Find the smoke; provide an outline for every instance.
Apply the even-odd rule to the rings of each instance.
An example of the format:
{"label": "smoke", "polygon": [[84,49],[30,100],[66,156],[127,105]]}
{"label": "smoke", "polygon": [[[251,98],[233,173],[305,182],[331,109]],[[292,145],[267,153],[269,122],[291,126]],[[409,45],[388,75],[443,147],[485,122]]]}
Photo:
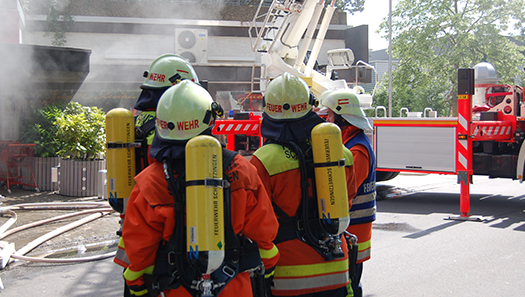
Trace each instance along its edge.
{"label": "smoke", "polygon": [[[64,103],[64,98],[57,98],[58,93],[74,93],[83,79],[82,73],[87,74],[88,65],[83,65],[83,58],[84,52],[74,51],[59,47],[50,47],[48,42],[32,43],[33,38],[31,30],[35,27],[28,17],[27,11],[45,11],[45,7],[53,4],[59,7],[67,6],[70,1],[26,1],[11,0],[0,3],[0,54],[0,110],[0,140],[9,140],[18,141],[30,121],[34,124],[32,116],[36,110],[49,104]],[[37,35],[42,35],[44,30],[40,30]]]}
{"label": "smoke", "polygon": [[[224,0],[194,3],[188,2],[174,2],[167,0],[155,1],[111,1],[110,5],[104,5],[103,1],[91,3],[89,8],[92,13],[102,16],[113,15],[125,18],[121,23],[112,23],[105,27],[106,32],[99,31],[95,39],[88,39],[82,34],[68,34],[68,45],[92,49],[90,72],[85,82],[75,96],[73,100],[85,105],[95,105],[107,112],[113,108],[118,107],[132,109],[141,91],[140,86],[144,81],[143,72],[147,70],[155,58],[166,53],[177,53],[175,47],[175,31],[179,28],[192,28],[192,24],[196,24],[195,20],[218,20],[222,18],[221,14],[222,9],[225,5]],[[73,1],[73,7],[81,2]],[[80,5],[75,8],[80,10]],[[81,24],[86,27],[89,25]]]}
{"label": "smoke", "polygon": [[[48,104],[76,101],[84,105],[101,107],[106,112],[115,107],[132,108],[140,92],[140,86],[144,80],[142,74],[156,57],[162,54],[175,52],[175,27],[191,27],[195,20],[218,20],[231,17],[222,10],[225,6],[224,0],[193,3],[165,0],[137,1],[45,0],[2,0],[0,4],[0,75],[0,140],[18,140],[20,133],[18,119],[30,116],[33,110]],[[66,41],[64,47],[52,47],[52,34],[44,38],[48,25],[46,21],[51,7],[60,12],[73,16],[74,23],[70,31],[65,33]],[[123,22],[98,23],[86,21],[82,16],[123,17]],[[18,3],[23,10],[24,22],[20,22]],[[82,56],[89,56],[89,65],[84,65]],[[26,27],[18,28],[23,23]]]}

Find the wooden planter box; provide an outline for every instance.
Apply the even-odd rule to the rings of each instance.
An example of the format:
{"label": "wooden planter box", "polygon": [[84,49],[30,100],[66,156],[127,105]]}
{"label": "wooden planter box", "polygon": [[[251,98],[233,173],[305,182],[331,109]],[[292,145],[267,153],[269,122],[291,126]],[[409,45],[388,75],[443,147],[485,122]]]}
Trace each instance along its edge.
{"label": "wooden planter box", "polygon": [[98,171],[106,169],[106,164],[105,160],[80,161],[74,160],[61,160],[58,172],[59,193],[64,196],[81,197],[86,197],[97,196],[100,180],[98,176]]}
{"label": "wooden planter box", "polygon": [[[51,178],[52,168],[57,166],[60,162],[60,157],[45,157],[47,158],[39,157],[33,157],[32,166],[34,178],[38,189],[41,191],[58,191],[58,183],[56,182],[53,183]],[[26,186],[22,188],[29,190],[33,190],[34,188]],[[24,175],[28,175],[31,173],[26,173]],[[23,170],[27,170],[25,167]]]}

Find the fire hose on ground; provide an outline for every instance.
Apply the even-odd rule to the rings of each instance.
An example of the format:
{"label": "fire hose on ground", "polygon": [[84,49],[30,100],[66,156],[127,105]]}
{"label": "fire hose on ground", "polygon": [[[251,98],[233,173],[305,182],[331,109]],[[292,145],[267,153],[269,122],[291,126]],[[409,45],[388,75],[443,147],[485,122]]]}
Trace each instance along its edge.
{"label": "fire hose on ground", "polygon": [[[11,261],[15,259],[34,262],[57,263],[85,262],[104,259],[114,256],[116,252],[112,252],[89,257],[71,258],[62,259],[54,258],[30,257],[25,255],[44,242],[65,232],[114,212],[105,202],[63,202],[59,203],[30,203],[14,205],[0,208],[0,215],[10,217],[0,228],[0,240],[17,232],[48,223],[82,215],[92,214],[88,216],[54,230],[41,236],[27,244],[15,252],[14,243],[9,243],[5,241],[0,241],[0,250],[1,270]],[[58,216],[42,220],[24,225],[8,230],[17,220],[17,214],[12,210],[70,210],[74,209],[83,211]]]}

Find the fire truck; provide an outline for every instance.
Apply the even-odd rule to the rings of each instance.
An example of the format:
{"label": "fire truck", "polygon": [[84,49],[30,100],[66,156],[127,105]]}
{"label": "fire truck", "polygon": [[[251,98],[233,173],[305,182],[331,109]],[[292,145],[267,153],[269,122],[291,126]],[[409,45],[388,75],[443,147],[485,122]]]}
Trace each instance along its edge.
{"label": "fire truck", "polygon": [[458,69],[458,117],[437,117],[436,113],[427,112],[409,113],[407,117],[387,118],[373,118],[373,137],[378,171],[397,172],[414,172],[434,174],[448,174],[457,175],[461,190],[460,209],[462,217],[467,217],[470,210],[469,184],[472,184],[472,175],[481,175],[493,178],[510,178],[522,182],[524,174],[525,150],[523,145],[525,124],[525,103],[523,99],[523,89],[518,86],[499,84],[494,67],[488,63],[479,63],[472,69]]}
{"label": "fire truck", "polygon": [[[484,175],[493,178],[509,178],[523,182],[525,159],[525,149],[522,144],[525,137],[525,105],[522,88],[518,86],[499,84],[494,67],[488,63],[480,63],[472,69],[458,69],[458,117],[440,117],[431,109],[426,109],[422,112],[411,112],[405,108],[400,111],[400,117],[375,117],[370,119],[373,124],[372,138],[377,162],[378,181],[394,178],[400,172],[409,172],[457,175],[461,189],[460,200],[461,218],[468,218],[470,210],[470,187],[473,175]],[[253,50],[261,53],[264,69],[261,73],[260,82],[262,93],[270,79],[286,72],[302,77],[310,85],[312,93],[318,96],[327,89],[349,88],[349,83],[342,79],[333,79],[333,71],[350,68],[354,61],[352,49],[337,49],[328,52],[328,65],[325,74],[315,70],[314,65],[335,7],[335,0],[325,8],[324,0],[306,0],[302,1],[274,0],[267,11],[262,12],[262,4],[266,1],[262,0],[250,28],[250,34],[253,38]],[[255,147],[263,141],[260,137],[260,115],[249,113],[239,119],[218,121],[214,129],[214,135],[228,135],[228,148],[237,150],[239,142],[235,137],[245,137],[240,141],[246,149],[250,143]],[[368,94],[357,94],[364,109],[371,108],[372,96]],[[323,16],[314,42],[313,37],[323,11]],[[304,59],[311,44],[310,57]],[[357,61],[365,67],[372,67],[365,62]]]}

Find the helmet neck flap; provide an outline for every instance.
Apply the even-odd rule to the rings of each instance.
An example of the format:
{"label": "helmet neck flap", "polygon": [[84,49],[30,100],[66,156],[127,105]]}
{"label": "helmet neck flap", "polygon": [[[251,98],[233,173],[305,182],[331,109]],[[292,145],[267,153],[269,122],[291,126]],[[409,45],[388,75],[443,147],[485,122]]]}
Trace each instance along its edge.
{"label": "helmet neck flap", "polygon": [[155,89],[151,88],[143,88],[142,86],[142,91],[133,109],[144,111],[152,111],[156,110],[157,106],[159,100],[162,95],[169,87],[159,88]]}
{"label": "helmet neck flap", "polygon": [[293,121],[283,121],[275,120],[265,115],[261,124],[261,135],[266,138],[281,142],[287,142],[291,141],[297,143],[302,142],[310,138],[311,131],[316,125],[325,121],[312,110],[302,117]]}
{"label": "helmet neck flap", "polygon": [[[156,160],[161,161],[166,159],[170,160],[179,159],[185,159],[185,151],[187,140],[182,141],[178,140],[163,140],[155,135],[149,153],[152,158]],[[204,130],[200,135],[207,135],[212,136],[211,128]]]}

